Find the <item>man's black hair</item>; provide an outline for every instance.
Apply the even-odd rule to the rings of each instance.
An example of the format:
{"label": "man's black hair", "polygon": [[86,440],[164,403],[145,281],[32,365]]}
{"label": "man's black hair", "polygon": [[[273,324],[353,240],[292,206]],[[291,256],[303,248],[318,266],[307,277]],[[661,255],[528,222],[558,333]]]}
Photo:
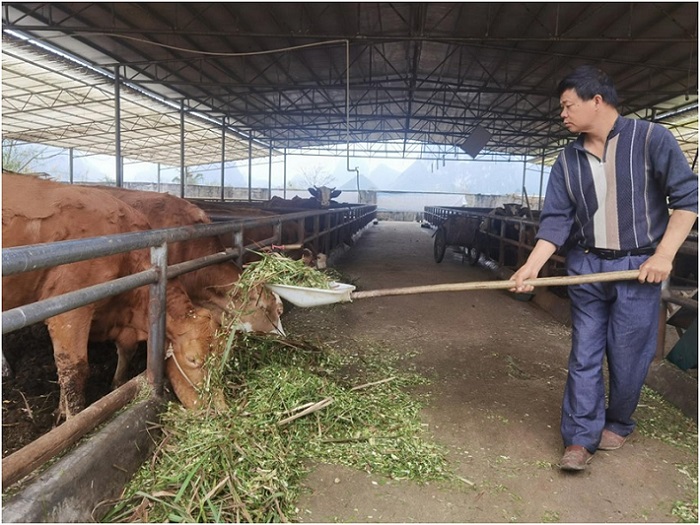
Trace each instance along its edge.
{"label": "man's black hair", "polygon": [[574,89],[579,97],[585,101],[590,100],[596,95],[600,95],[605,102],[615,108],[618,104],[618,96],[612,79],[603,71],[593,66],[585,65],[578,67],[564,78],[559,84],[557,90],[558,95],[560,98],[563,92],[570,89]]}

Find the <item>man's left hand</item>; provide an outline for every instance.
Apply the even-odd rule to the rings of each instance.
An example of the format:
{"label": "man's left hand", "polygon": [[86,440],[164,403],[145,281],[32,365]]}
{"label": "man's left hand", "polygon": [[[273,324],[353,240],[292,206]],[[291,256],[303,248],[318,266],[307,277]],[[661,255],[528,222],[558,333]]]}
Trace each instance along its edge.
{"label": "man's left hand", "polygon": [[640,273],[638,279],[640,283],[660,283],[666,280],[671,273],[673,260],[663,255],[659,254],[654,254],[640,266]]}

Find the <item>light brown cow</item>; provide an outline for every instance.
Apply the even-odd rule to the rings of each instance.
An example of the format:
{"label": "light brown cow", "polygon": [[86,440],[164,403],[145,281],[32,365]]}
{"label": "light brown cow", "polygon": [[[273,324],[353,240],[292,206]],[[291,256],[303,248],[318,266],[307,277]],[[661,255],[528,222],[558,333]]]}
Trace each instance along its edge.
{"label": "light brown cow", "polygon": [[[240,277],[241,269],[232,262],[224,262],[178,276],[187,293],[193,302],[210,310],[215,321],[221,325],[225,311],[237,321],[233,328],[241,331],[284,334],[281,319],[283,304],[280,298],[262,285],[253,286],[244,293],[234,287]],[[205,212],[188,201],[169,194],[104,186],[98,187],[144,214],[153,228],[164,228],[211,223]],[[176,264],[226,250],[217,237],[205,237],[169,244],[168,252],[168,265]],[[124,382],[128,363],[136,349],[136,345],[119,347],[119,360],[114,382],[116,386]]]}
{"label": "light brown cow", "polygon": [[[105,192],[95,189],[71,186],[26,175],[20,175],[2,171],[2,244],[4,248],[123,233],[150,229],[150,225],[143,215]],[[141,287],[137,289],[46,319],[52,342],[61,392],[59,410],[67,419],[85,407],[85,386],[89,373],[87,346],[89,338],[114,340],[123,345],[148,338],[148,288]],[[179,282],[170,281],[167,286],[166,339],[172,344],[174,356],[166,361],[166,372],[176,394],[186,407],[197,405],[198,397],[195,386],[201,383],[204,375],[203,365],[210,351],[214,332],[214,324],[207,309],[195,308]],[[145,270],[151,265],[147,249],[3,277],[2,309],[6,310]]]}

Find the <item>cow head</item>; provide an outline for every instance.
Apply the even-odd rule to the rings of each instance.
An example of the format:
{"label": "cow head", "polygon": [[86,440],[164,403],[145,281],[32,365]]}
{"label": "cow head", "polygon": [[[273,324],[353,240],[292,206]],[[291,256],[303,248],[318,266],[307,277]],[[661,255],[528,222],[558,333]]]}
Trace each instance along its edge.
{"label": "cow head", "polygon": [[342,190],[336,190],[335,187],[331,188],[324,186],[318,187],[314,186],[309,188],[308,189],[309,193],[317,200],[318,200],[322,208],[326,208],[330,206],[331,199],[338,197],[342,192]]}
{"label": "cow head", "polygon": [[[278,295],[271,292],[260,283],[249,287],[237,286],[238,279],[226,285],[209,286],[205,289],[206,293],[196,299],[196,304],[209,310],[217,325],[246,332],[271,333],[285,335],[280,318],[283,312],[282,302]],[[233,321],[232,326],[228,326]]]}
{"label": "cow head", "polygon": [[514,203],[507,203],[503,205],[503,207],[505,211],[505,215],[510,216],[518,216],[521,208],[522,207],[520,204]]}
{"label": "cow head", "polygon": [[307,248],[303,248],[301,252],[301,256],[300,260],[307,266],[318,269],[327,269],[327,258],[326,254],[320,253],[315,254],[311,249]]}
{"label": "cow head", "polygon": [[166,359],[166,374],[177,397],[186,408],[193,408],[199,405],[200,400],[197,390],[205,378],[204,364],[211,351],[215,328],[215,324],[209,311],[204,308],[197,308],[189,311],[184,318],[173,318],[169,316],[166,323],[166,334],[172,346],[172,354]]}
{"label": "cow head", "polygon": [[245,290],[241,289],[235,289],[229,309],[233,308],[235,321],[233,329],[245,332],[280,334],[284,337],[285,333],[281,321],[281,316],[283,312],[283,304],[279,296],[262,285],[257,285]]}

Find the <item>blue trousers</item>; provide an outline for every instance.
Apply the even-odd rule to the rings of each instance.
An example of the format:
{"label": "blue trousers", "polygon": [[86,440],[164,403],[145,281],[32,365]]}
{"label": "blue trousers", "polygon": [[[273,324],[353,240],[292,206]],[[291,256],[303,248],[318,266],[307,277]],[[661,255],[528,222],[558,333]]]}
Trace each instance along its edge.
{"label": "blue trousers", "polygon": [[[626,436],[634,430],[635,424],[632,415],[637,406],[648,370],[656,352],[661,288],[660,284],[642,284],[635,280],[569,286],[572,322],[572,346],[562,408],[561,432],[564,446],[581,445],[593,453],[598,447],[603,429],[607,429],[619,435]],[[637,269],[649,256],[645,255],[606,260],[576,247],[567,256],[567,270],[570,275]],[[603,366],[607,356],[609,379],[609,390],[607,406]]]}

